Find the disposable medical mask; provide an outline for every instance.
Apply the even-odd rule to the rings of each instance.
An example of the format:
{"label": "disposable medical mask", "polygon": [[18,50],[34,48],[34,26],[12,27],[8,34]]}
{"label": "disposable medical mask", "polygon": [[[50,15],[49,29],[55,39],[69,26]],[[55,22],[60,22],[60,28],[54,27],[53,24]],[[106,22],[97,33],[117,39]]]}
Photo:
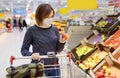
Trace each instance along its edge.
{"label": "disposable medical mask", "polygon": [[45,20],[44,18],[43,24],[48,25],[46,26],[50,26],[53,21],[53,18],[46,18]]}

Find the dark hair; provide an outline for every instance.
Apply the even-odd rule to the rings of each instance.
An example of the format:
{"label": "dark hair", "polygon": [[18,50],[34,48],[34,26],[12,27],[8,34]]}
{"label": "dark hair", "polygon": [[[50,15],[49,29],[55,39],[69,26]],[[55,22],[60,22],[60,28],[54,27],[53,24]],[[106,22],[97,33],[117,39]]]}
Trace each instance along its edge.
{"label": "dark hair", "polygon": [[48,17],[53,10],[53,17],[54,15],[54,10],[50,4],[40,4],[37,8],[35,15],[35,19],[37,24],[40,25],[42,24],[43,20],[43,19]]}

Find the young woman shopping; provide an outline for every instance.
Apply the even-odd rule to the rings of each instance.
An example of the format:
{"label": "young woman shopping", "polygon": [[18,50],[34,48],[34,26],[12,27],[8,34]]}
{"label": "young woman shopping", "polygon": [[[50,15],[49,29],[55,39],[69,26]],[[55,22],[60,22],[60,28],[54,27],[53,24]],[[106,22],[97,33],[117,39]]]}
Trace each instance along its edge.
{"label": "young woman shopping", "polygon": [[[22,55],[25,56],[32,56],[32,63],[37,63],[35,62],[41,61],[43,60],[45,65],[51,65],[51,64],[53,65],[57,63],[58,64],[59,64],[58,62],[58,58],[50,58],[44,59],[39,57],[42,55],[47,55],[47,52],[55,52],[55,54],[56,54],[63,50],[65,42],[67,41],[61,37],[61,35],[56,27],[50,24],[53,22],[54,13],[54,9],[50,6],[52,5],[46,4],[40,4],[37,8],[35,15],[36,25],[29,27],[25,35],[23,43],[21,50]],[[52,70],[46,70],[45,73],[46,76],[56,76],[60,75],[60,69],[54,69]],[[31,53],[29,50],[30,45],[32,45],[33,49],[33,50]],[[49,68],[51,67],[47,67],[45,68]]]}

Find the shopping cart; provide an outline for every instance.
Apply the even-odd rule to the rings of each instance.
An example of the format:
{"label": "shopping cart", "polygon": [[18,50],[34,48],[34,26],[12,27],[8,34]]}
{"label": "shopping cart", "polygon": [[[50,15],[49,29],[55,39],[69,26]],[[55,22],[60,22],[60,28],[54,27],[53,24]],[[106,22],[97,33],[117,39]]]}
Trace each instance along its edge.
{"label": "shopping cart", "polygon": [[[71,59],[71,54],[67,53],[57,54],[56,56],[53,52],[49,52],[48,55],[41,56],[41,58],[57,58],[55,57],[59,58],[59,64],[60,68],[59,66],[60,71],[60,75],[56,76],[46,76],[44,75],[40,77],[31,77],[34,78],[91,78],[91,77],[79,68],[75,65],[74,64],[72,60]],[[10,62],[11,66],[9,67],[13,67],[13,61],[16,60],[32,59],[32,57],[30,56],[21,57],[17,57],[11,56],[10,58]],[[49,65],[53,67],[54,68],[44,68],[44,70],[48,70],[55,69],[53,65]],[[30,77],[25,77],[28,78],[32,78]],[[44,67],[46,66],[48,65],[44,65]],[[42,64],[44,64],[43,61]],[[12,78],[11,76],[10,78]]]}
{"label": "shopping cart", "polygon": [[[42,58],[40,59],[45,58],[59,58],[61,62],[58,64],[60,65],[56,64],[56,67],[59,66],[61,67],[55,69],[59,69],[60,69],[60,75],[56,76],[50,76],[36,77],[33,78],[73,78],[71,70],[72,66],[71,65],[71,54],[67,53],[63,54],[59,54],[55,55],[54,52],[48,52],[48,55],[39,56]],[[32,59],[32,57],[30,56],[21,57],[17,57],[11,56],[10,59],[10,63],[12,67],[13,65],[13,61],[15,60],[28,59]],[[47,65],[44,65],[44,63],[45,62],[41,62],[44,66],[44,67],[44,70],[51,70],[56,68],[55,67],[54,65],[50,65],[49,66],[51,66],[50,68],[46,68],[45,67],[47,66],[49,65]],[[51,67],[52,67],[53,67],[52,69]]]}

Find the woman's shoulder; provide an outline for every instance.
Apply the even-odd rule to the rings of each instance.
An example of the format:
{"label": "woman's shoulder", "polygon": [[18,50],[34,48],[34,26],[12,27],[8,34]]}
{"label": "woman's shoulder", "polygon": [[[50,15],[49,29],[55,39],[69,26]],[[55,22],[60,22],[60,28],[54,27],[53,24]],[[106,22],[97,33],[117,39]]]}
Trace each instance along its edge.
{"label": "woman's shoulder", "polygon": [[29,29],[35,29],[36,27],[34,24],[33,26],[29,26]]}
{"label": "woman's shoulder", "polygon": [[58,32],[59,31],[57,27],[53,25],[52,24],[52,29],[56,32]]}
{"label": "woman's shoulder", "polygon": [[[30,25],[29,30],[40,29],[38,26],[34,25],[32,26],[31,27]],[[57,30],[59,29],[55,26],[53,25],[49,28],[46,29],[52,29]]]}
{"label": "woman's shoulder", "polygon": [[28,31],[32,31],[37,28],[33,25],[34,26],[28,26],[30,27],[26,30]]}
{"label": "woman's shoulder", "polygon": [[53,29],[57,29],[57,27],[53,25],[52,26]]}

